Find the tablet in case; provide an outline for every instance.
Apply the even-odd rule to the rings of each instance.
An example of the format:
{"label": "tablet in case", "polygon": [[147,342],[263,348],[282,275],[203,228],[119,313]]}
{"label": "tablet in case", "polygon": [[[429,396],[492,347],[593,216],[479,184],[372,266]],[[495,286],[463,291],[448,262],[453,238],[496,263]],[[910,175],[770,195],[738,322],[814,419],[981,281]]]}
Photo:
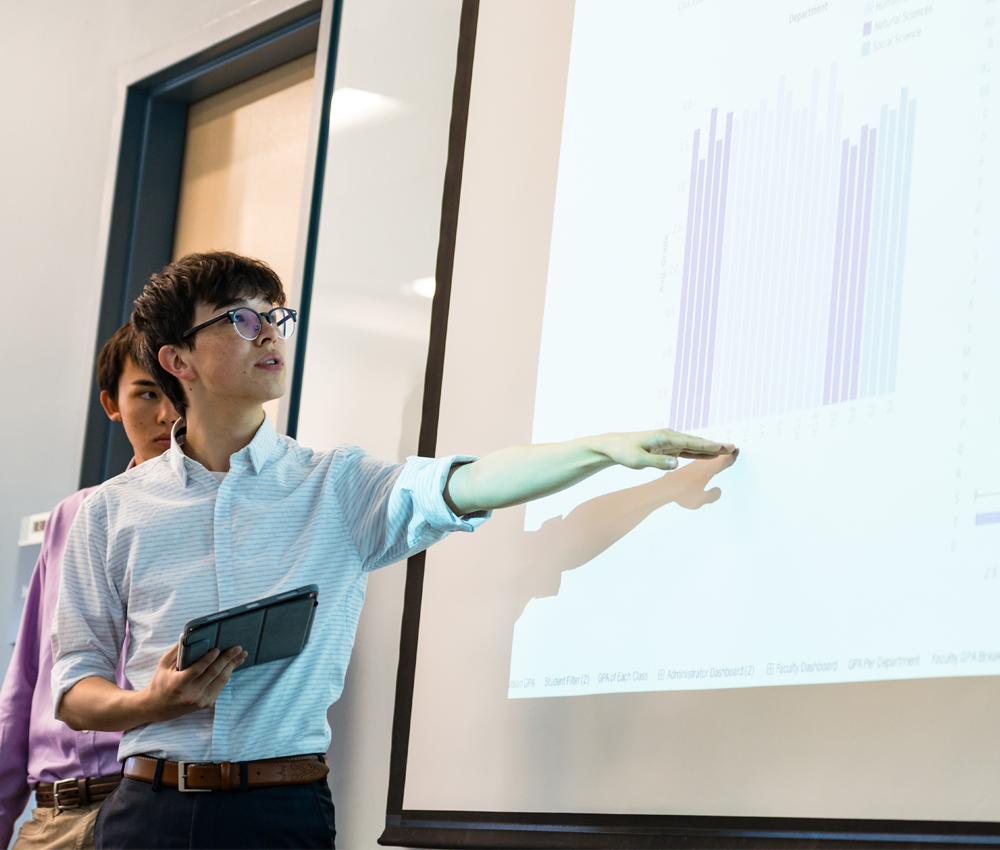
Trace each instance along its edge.
{"label": "tablet in case", "polygon": [[239,644],[248,654],[247,659],[233,671],[238,672],[259,664],[294,656],[302,650],[308,641],[315,609],[318,604],[318,586],[314,584],[188,621],[179,641],[177,669],[183,670],[199,659],[212,648],[216,647],[223,651]]}

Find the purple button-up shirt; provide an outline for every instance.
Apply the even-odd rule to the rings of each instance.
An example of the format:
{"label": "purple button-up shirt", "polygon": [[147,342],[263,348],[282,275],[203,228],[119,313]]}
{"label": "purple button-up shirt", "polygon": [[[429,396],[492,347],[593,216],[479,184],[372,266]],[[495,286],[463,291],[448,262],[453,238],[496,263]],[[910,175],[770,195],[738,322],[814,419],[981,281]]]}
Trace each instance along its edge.
{"label": "purple button-up shirt", "polygon": [[[53,662],[50,637],[52,617],[56,606],[64,548],[70,528],[82,502],[95,488],[87,488],[74,494],[61,502],[53,511],[46,525],[40,555],[32,575],[14,653],[0,692],[0,847],[6,847],[10,841],[13,825],[24,809],[31,791],[40,782],[51,783],[61,779],[114,775],[120,772],[117,755],[121,732],[77,732],[55,719],[50,682]],[[120,687],[130,688],[119,664],[116,678]]]}

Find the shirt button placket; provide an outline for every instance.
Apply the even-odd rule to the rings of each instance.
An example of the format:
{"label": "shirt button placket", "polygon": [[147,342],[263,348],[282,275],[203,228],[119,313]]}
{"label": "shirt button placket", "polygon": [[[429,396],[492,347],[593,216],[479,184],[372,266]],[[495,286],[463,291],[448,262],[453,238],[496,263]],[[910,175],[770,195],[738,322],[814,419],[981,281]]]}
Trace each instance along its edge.
{"label": "shirt button placket", "polygon": [[[232,512],[231,495],[234,491],[232,478],[237,475],[236,464],[231,464],[230,471],[221,483],[217,491],[214,515],[214,540],[216,577],[220,610],[237,605],[235,590],[232,538]],[[232,697],[232,679],[217,697],[214,709],[212,744],[213,760],[218,761],[228,759]]]}

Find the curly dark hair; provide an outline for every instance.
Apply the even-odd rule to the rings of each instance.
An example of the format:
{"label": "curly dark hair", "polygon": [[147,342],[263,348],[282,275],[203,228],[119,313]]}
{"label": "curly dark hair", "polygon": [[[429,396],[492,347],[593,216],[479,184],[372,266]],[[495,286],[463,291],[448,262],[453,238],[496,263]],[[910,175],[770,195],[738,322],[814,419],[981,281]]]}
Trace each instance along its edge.
{"label": "curly dark hair", "polygon": [[141,336],[142,365],[150,374],[181,415],[185,415],[187,399],[180,381],[160,366],[158,355],[164,344],[186,349],[194,348],[197,335],[186,340],[181,339],[183,333],[192,327],[197,303],[202,303],[214,308],[222,307],[240,299],[265,298],[274,306],[285,306],[286,298],[282,284],[276,273],[265,262],[230,252],[219,251],[187,255],[163,268],[161,272],[154,274],[135,303],[131,321]]}
{"label": "curly dark hair", "polygon": [[141,368],[145,368],[141,346],[141,338],[129,320],[104,344],[99,354],[97,364],[97,379],[100,390],[107,392],[112,399],[117,401],[121,376],[129,359]]}

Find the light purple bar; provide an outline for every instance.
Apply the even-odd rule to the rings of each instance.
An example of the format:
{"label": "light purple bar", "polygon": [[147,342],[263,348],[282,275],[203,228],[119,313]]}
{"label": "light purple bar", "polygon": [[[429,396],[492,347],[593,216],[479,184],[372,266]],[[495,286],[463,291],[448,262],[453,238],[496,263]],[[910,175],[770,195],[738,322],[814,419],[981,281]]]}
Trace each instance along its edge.
{"label": "light purple bar", "polygon": [[829,318],[825,295],[834,256],[832,248],[836,226],[836,211],[834,207],[838,177],[836,166],[837,154],[837,144],[841,137],[836,128],[837,65],[833,62],[830,67],[829,85],[827,90],[826,121],[821,136],[821,144],[818,151],[819,191],[820,200],[816,222],[816,250],[813,280],[816,286],[815,305],[811,318],[809,355],[810,373],[805,385],[806,407],[812,407],[824,403],[824,368],[826,360],[822,340],[830,336],[829,332],[825,334],[824,320]]}
{"label": "light purple bar", "polygon": [[699,244],[699,266],[694,293],[694,318],[691,337],[691,357],[689,361],[687,393],[684,402],[683,430],[690,430],[694,412],[694,397],[696,388],[699,357],[703,344],[701,333],[706,272],[706,268],[710,261],[708,248],[711,232],[711,217],[716,176],[714,166],[714,158],[717,116],[717,107],[711,113],[709,137],[705,158],[706,168],[702,221]]}
{"label": "light purple bar", "polygon": [[689,297],[689,281],[694,224],[696,188],[700,134],[700,128],[694,131],[690,182],[688,187],[689,198],[682,282],[681,302],[679,308],[678,331],[675,346],[675,364],[669,423],[671,428],[677,427],[677,412],[680,393],[681,355],[688,330],[686,319],[686,308]]}
{"label": "light purple bar", "polygon": [[792,383],[797,364],[796,358],[792,357],[797,341],[797,316],[801,295],[801,286],[797,286],[796,268],[801,240],[800,231],[801,222],[800,193],[802,176],[803,138],[806,109],[793,111],[792,120],[788,191],[787,224],[784,230],[782,266],[783,302],[785,303],[783,321],[779,323],[779,351],[777,357],[782,363],[776,397],[777,413],[784,413],[788,408],[789,383]]}
{"label": "light purple bar", "polygon": [[976,515],[975,525],[978,526],[996,524],[1000,524],[1000,511],[988,512],[980,513]]}
{"label": "light purple bar", "polygon": [[858,300],[859,307],[856,318],[855,334],[851,376],[850,399],[857,399],[858,388],[859,368],[861,354],[862,334],[866,288],[866,274],[868,267],[868,257],[872,202],[877,130],[873,128],[869,131],[868,146],[868,158],[867,175],[865,181],[865,194],[864,221],[862,233],[861,266],[859,281]]}
{"label": "light purple bar", "polygon": [[[830,177],[827,186],[829,201],[825,206],[824,217],[824,264],[828,270],[836,261],[835,221],[831,217],[836,215],[833,198],[838,196],[837,184],[839,179],[836,161],[836,145],[843,141],[843,92],[837,92],[836,97],[832,142],[833,154],[830,165]],[[817,311],[817,333],[816,338],[817,352],[817,360],[822,363],[820,355],[822,343],[820,331],[823,325],[823,311]],[[820,404],[822,400],[822,386],[819,373],[817,374],[816,399],[815,404]],[[847,172],[847,164],[844,162],[844,171]],[[836,322],[834,306],[834,327]],[[848,142],[848,158],[849,156],[849,140]]]}
{"label": "light purple bar", "polygon": [[726,125],[725,144],[723,154],[717,241],[716,246],[716,260],[714,280],[711,296],[711,309],[708,334],[704,400],[701,417],[701,427],[708,427],[709,417],[716,336],[716,332],[723,238],[725,221],[733,118],[732,111],[727,116]]}
{"label": "light purple bar", "polygon": [[898,359],[903,276],[906,254],[906,247],[909,201],[909,192],[914,144],[914,132],[916,101],[910,98],[908,108],[909,112],[906,124],[906,148],[901,193],[901,215],[899,225],[900,251],[897,258],[892,336],[890,355],[888,392],[895,392]]}
{"label": "light purple bar", "polygon": [[755,404],[756,416],[766,416],[771,412],[773,387],[775,382],[775,335],[780,332],[775,319],[780,301],[778,282],[779,268],[780,236],[785,199],[785,168],[787,160],[787,130],[790,125],[789,115],[790,105],[785,90],[785,78],[783,74],[779,79],[775,123],[771,179],[771,202],[768,209],[766,244],[762,297],[766,306],[762,313],[762,324],[761,357],[759,363],[761,378]]}
{"label": "light purple bar", "polygon": [[721,171],[723,143],[720,139],[716,144],[716,153],[713,171],[715,176],[713,188],[708,251],[708,261],[706,269],[704,290],[702,295],[704,306],[699,334],[699,345],[695,383],[695,392],[691,409],[691,428],[700,427],[707,358],[707,344],[711,306],[711,295],[717,258],[718,207],[721,185]]}
{"label": "light purple bar", "polygon": [[858,270],[861,252],[862,226],[864,203],[868,137],[868,125],[863,125],[861,132],[856,184],[857,190],[854,215],[854,230],[851,249],[850,287],[844,335],[844,354],[842,366],[842,385],[839,398],[844,401],[849,397],[851,384],[852,359],[854,350],[855,315],[857,308],[857,292]]}
{"label": "light purple bar", "polygon": [[768,215],[774,203],[773,167],[771,153],[774,147],[775,127],[775,111],[766,112],[766,125],[764,129],[764,142],[759,151],[762,169],[761,200],[758,212],[760,225],[753,291],[753,311],[752,316],[754,340],[751,368],[751,380],[748,390],[748,412],[746,418],[758,418],[764,371],[766,367],[764,329],[767,305],[766,282],[763,271],[767,258],[767,237],[770,220]]}
{"label": "light purple bar", "polygon": [[747,140],[749,128],[749,110],[745,110],[740,118],[733,118],[732,151],[729,194],[729,213],[736,224],[736,230],[726,242],[725,273],[720,289],[720,301],[726,305],[723,314],[723,326],[719,333],[724,344],[721,355],[722,369],[717,387],[718,407],[715,412],[715,418],[719,425],[733,422],[733,410],[735,401],[739,346],[741,334],[742,315],[741,302],[743,288],[741,278],[741,260],[746,233],[744,208],[748,189],[746,167]]}
{"label": "light purple bar", "polygon": [[780,355],[785,329],[785,311],[788,305],[784,284],[783,264],[784,250],[788,243],[789,192],[789,180],[792,119],[792,92],[785,92],[782,96],[780,92],[783,87],[783,77],[779,82],[779,96],[783,98],[779,137],[775,140],[778,148],[777,204],[774,208],[770,248],[771,260],[768,277],[769,295],[766,330],[767,351],[766,358],[767,367],[761,411],[764,416],[775,414],[780,376],[785,366]]}
{"label": "light purple bar", "polygon": [[823,405],[830,403],[833,362],[835,343],[836,321],[836,307],[838,296],[842,247],[843,243],[845,199],[848,169],[849,147],[849,140],[844,139],[842,149],[841,174],[834,256],[834,265],[831,292],[827,351],[823,398]]}
{"label": "light purple bar", "polygon": [[840,389],[840,377],[843,364],[843,343],[847,295],[849,283],[849,262],[851,254],[851,236],[852,232],[854,199],[857,179],[857,144],[850,147],[850,160],[847,197],[845,208],[844,237],[843,253],[841,261],[841,277],[835,335],[836,343],[834,355],[834,368],[831,386],[831,404],[841,400]]}
{"label": "light purple bar", "polygon": [[748,350],[747,379],[744,389],[746,410],[741,418],[748,419],[755,415],[754,406],[755,392],[760,380],[760,345],[762,318],[761,268],[764,260],[766,229],[766,215],[769,198],[770,182],[770,162],[768,154],[773,137],[774,111],[767,111],[766,98],[761,105],[757,151],[758,182],[757,187],[756,210],[754,218],[753,259],[750,292],[749,326],[750,334]]}
{"label": "light purple bar", "polygon": [[899,291],[895,285],[899,243],[899,218],[901,207],[901,196],[905,140],[908,132],[906,104],[908,88],[902,88],[900,98],[895,157],[893,169],[893,196],[890,226],[889,253],[886,282],[886,311],[884,329],[885,333],[880,371],[879,394],[889,391],[889,366],[891,358],[892,328]]}
{"label": "light purple bar", "polygon": [[872,275],[871,280],[866,282],[866,301],[861,359],[862,363],[859,381],[859,395],[863,398],[872,394],[871,380],[873,373],[873,364],[877,364],[878,336],[879,295],[878,272],[880,251],[882,246],[880,235],[880,224],[885,203],[885,165],[888,118],[888,105],[883,105],[881,109],[875,151],[875,176],[873,188],[872,215],[869,249],[869,264]]}
{"label": "light purple bar", "polygon": [[743,128],[741,146],[739,153],[739,164],[741,188],[737,220],[739,224],[739,250],[737,274],[738,295],[735,310],[736,335],[733,341],[732,367],[733,373],[732,388],[728,402],[728,422],[734,422],[739,419],[743,380],[740,376],[740,370],[745,368],[745,342],[747,335],[745,320],[748,288],[747,260],[750,235],[751,207],[753,188],[753,170],[757,115],[745,109],[743,117]]}
{"label": "light purple bar", "polygon": [[[685,322],[689,330],[685,337],[681,366],[681,381],[678,395],[679,403],[677,414],[677,427],[683,430],[691,357],[693,316],[694,306],[694,292],[691,291],[687,302]],[[690,278],[690,290],[694,289],[696,280],[701,236],[701,224],[704,208],[703,199],[704,195],[705,159],[699,160],[696,194],[694,232],[692,239],[692,266]]]}
{"label": "light purple bar", "polygon": [[751,379],[748,373],[752,356],[753,324],[750,320],[752,305],[752,283],[754,270],[761,175],[760,159],[758,154],[763,128],[760,112],[752,112],[750,118],[750,131],[749,140],[751,147],[747,155],[749,177],[747,201],[743,220],[748,230],[748,235],[745,241],[745,254],[741,262],[742,302],[742,334],[738,358],[737,403],[734,409],[733,420],[738,421],[746,418],[748,387]]}
{"label": "light purple bar", "polygon": [[879,379],[882,354],[885,338],[883,326],[884,309],[887,302],[885,296],[885,286],[889,231],[888,226],[891,203],[893,160],[895,144],[897,110],[891,110],[888,115],[884,161],[879,179],[882,185],[881,207],[878,219],[875,223],[877,235],[878,251],[877,262],[875,266],[876,276],[873,282],[876,288],[873,321],[873,341],[870,358],[868,390],[867,395],[875,395],[879,393]]}
{"label": "light purple bar", "polygon": [[825,166],[824,151],[824,134],[817,131],[819,104],[820,73],[817,69],[814,73],[809,123],[809,141],[807,173],[811,175],[809,186],[810,196],[813,200],[808,225],[808,249],[803,276],[807,289],[806,311],[803,328],[802,368],[796,394],[798,409],[809,406],[813,400],[811,391],[817,374],[815,363],[819,358],[814,356],[816,339],[820,334],[814,329],[821,311],[819,307],[823,281],[823,265],[817,254],[822,249],[818,232],[820,219],[824,215],[826,195],[823,180]]}
{"label": "light purple bar", "polygon": [[809,232],[808,222],[816,200],[808,192],[810,145],[809,121],[810,109],[804,107],[800,112],[800,130],[798,140],[793,221],[796,228],[796,238],[789,271],[794,301],[792,314],[789,353],[791,363],[787,387],[784,388],[787,410],[796,411],[801,407],[799,387],[806,365],[804,345],[806,337],[805,328],[808,306],[810,283],[805,274]]}

